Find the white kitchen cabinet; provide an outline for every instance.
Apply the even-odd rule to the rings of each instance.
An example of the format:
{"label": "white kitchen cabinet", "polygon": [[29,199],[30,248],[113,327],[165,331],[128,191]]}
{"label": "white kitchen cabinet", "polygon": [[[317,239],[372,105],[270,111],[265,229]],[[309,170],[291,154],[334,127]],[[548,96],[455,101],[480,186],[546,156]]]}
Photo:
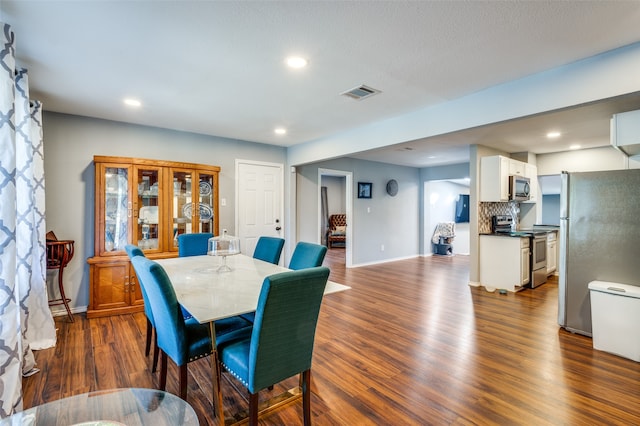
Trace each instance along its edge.
{"label": "white kitchen cabinet", "polygon": [[[502,156],[490,156],[481,158],[480,179],[480,202],[509,202],[509,176],[514,175],[526,177],[530,176],[531,182],[537,182],[537,167],[533,165]],[[535,202],[535,199],[527,202]]]}
{"label": "white kitchen cabinet", "polygon": [[513,292],[521,290],[530,280],[530,241],[528,237],[524,238],[494,235],[480,235],[480,284],[490,291],[497,289],[504,289]]}
{"label": "white kitchen cabinet", "polygon": [[549,232],[547,236],[547,275],[553,274],[557,269],[558,254],[557,245],[557,236],[556,232]]}
{"label": "white kitchen cabinet", "polygon": [[635,110],[612,115],[610,131],[611,144],[624,152],[627,156],[632,156],[640,154],[640,150],[638,146],[640,142],[640,110]]}
{"label": "white kitchen cabinet", "polygon": [[527,201],[522,201],[525,203],[537,203],[539,189],[537,171],[537,166],[527,163],[523,163],[525,167],[525,174],[524,176],[530,179],[530,199]]}
{"label": "white kitchen cabinet", "polygon": [[507,202],[509,199],[509,186],[508,179],[510,168],[510,159],[502,156],[481,157],[480,182],[480,202]]}
{"label": "white kitchen cabinet", "polygon": [[514,175],[518,176],[527,177],[526,170],[526,163],[521,162],[513,159],[509,159],[509,175]]}
{"label": "white kitchen cabinet", "polygon": [[530,242],[529,238],[520,238],[521,242],[520,263],[520,286],[522,287],[530,282]]}

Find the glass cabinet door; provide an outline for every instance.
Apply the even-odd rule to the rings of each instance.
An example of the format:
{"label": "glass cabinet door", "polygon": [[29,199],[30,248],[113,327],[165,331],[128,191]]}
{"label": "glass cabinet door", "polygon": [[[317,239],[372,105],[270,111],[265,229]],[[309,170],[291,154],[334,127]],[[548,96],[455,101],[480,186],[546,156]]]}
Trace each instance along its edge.
{"label": "glass cabinet door", "polygon": [[198,199],[199,203],[198,213],[199,219],[197,232],[203,233],[202,232],[214,233],[214,217],[215,213],[214,209],[216,205],[214,201],[215,194],[214,193],[214,176],[210,174],[205,174],[201,173],[198,175],[199,179],[199,195]]}
{"label": "glass cabinet door", "polygon": [[104,242],[100,252],[105,253],[118,251],[122,251],[129,240],[129,220],[131,216],[131,203],[129,197],[129,167],[114,167],[104,167],[104,171],[103,175],[104,181]]}
{"label": "glass cabinet door", "polygon": [[140,167],[136,167],[134,173],[136,178],[134,182],[134,190],[137,194],[134,215],[137,219],[135,226],[135,236],[134,240],[140,249],[147,250],[159,250],[161,247],[160,239],[161,231],[161,206],[160,202],[162,186],[161,181],[161,172],[159,168]]}
{"label": "glass cabinet door", "polygon": [[172,245],[173,249],[177,249],[177,237],[182,234],[194,232],[194,216],[197,215],[197,207],[194,212],[192,193],[192,179],[193,173],[190,171],[182,171],[172,170],[173,179],[172,204],[173,240]]}

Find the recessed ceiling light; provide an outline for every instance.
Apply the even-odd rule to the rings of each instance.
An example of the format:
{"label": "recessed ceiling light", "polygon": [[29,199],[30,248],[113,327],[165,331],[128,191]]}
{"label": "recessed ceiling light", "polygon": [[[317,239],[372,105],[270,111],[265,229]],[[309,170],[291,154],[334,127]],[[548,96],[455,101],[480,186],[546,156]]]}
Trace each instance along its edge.
{"label": "recessed ceiling light", "polygon": [[308,62],[305,58],[292,56],[286,59],[286,62],[289,67],[297,69],[306,67],[308,63]]}
{"label": "recessed ceiling light", "polygon": [[285,128],[280,127],[275,129],[274,128],[274,132],[279,135],[283,135],[287,132]]}
{"label": "recessed ceiling light", "polygon": [[139,107],[141,106],[141,102],[135,99],[128,98],[123,101],[126,105],[133,107]]}
{"label": "recessed ceiling light", "polygon": [[546,134],[547,138],[552,139],[557,138],[561,136],[561,133],[558,131],[551,131]]}
{"label": "recessed ceiling light", "polygon": [[581,148],[581,145],[577,144],[574,144],[569,147],[570,150],[576,150]]}

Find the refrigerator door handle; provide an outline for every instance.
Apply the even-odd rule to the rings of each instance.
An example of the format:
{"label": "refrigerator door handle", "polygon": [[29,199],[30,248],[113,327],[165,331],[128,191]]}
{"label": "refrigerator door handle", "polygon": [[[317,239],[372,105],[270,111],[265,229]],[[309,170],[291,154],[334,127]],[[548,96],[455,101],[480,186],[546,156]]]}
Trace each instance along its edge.
{"label": "refrigerator door handle", "polygon": [[561,175],[560,215],[559,251],[558,274],[559,272],[558,288],[558,324],[563,327],[567,325],[567,247],[569,231],[569,174],[564,171]]}

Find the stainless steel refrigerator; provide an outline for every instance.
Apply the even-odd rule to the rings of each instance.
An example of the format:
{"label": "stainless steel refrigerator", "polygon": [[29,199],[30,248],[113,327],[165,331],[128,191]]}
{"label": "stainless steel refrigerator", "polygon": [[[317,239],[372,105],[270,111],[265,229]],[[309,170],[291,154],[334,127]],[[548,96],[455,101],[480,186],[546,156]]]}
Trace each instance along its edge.
{"label": "stainless steel refrigerator", "polygon": [[590,298],[588,284],[594,280],[608,281],[640,286],[640,169],[577,173],[562,173],[560,216],[559,297],[558,324],[569,331],[590,336],[592,331]]}

